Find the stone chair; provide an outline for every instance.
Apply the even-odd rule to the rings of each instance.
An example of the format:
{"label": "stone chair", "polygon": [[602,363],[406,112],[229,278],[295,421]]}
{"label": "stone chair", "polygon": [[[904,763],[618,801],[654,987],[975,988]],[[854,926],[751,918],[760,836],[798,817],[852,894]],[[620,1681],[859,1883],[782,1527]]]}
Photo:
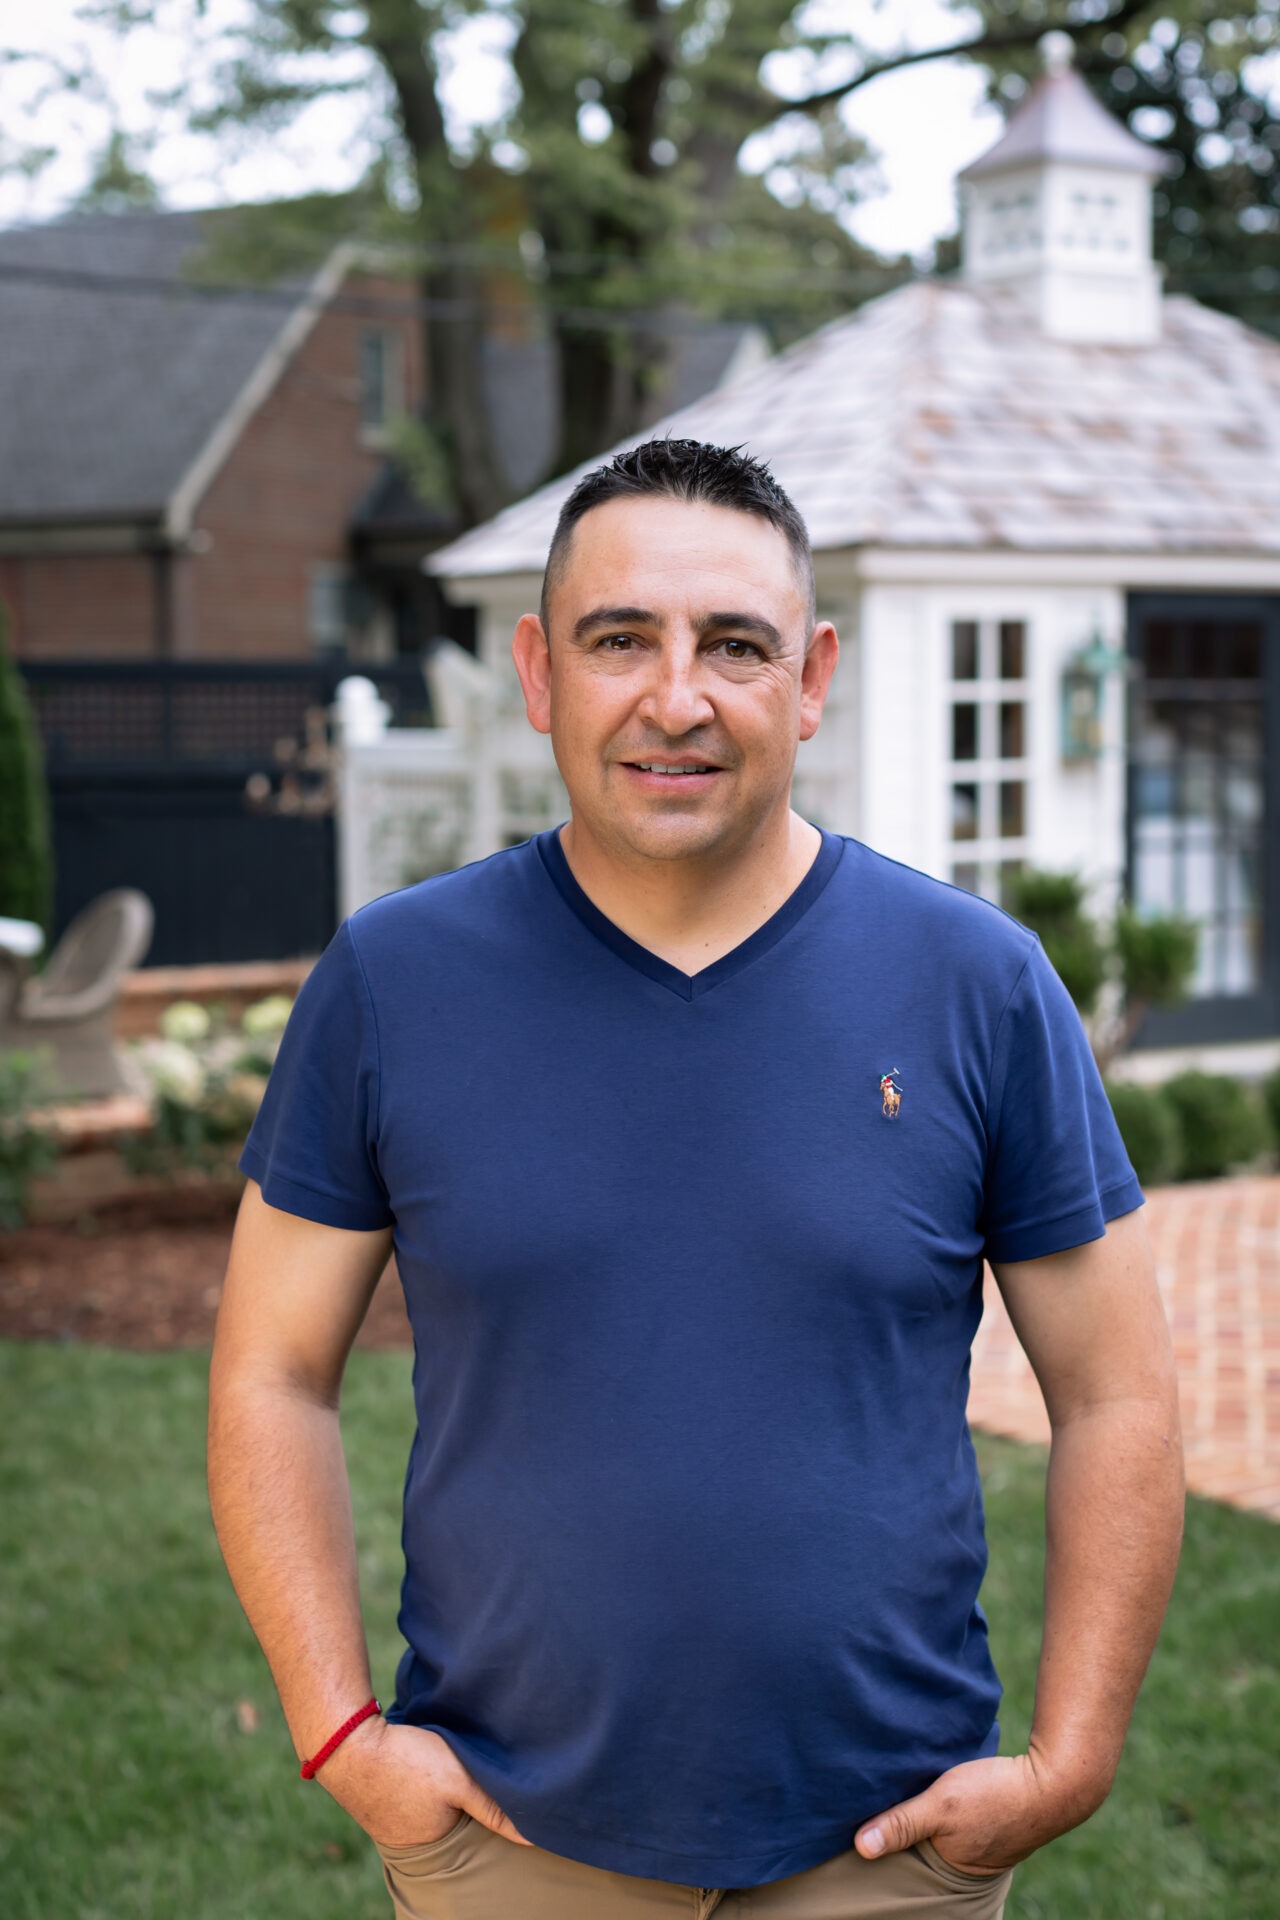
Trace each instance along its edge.
{"label": "stone chair", "polygon": [[114,1014],[124,975],[140,963],[152,941],[153,909],[145,893],[121,887],[102,894],[72,920],[42,972],[24,979],[22,970],[0,955],[0,1050],[52,1050],[50,1069],[56,1093],[72,1097],[101,1097],[127,1090],[114,1045]]}

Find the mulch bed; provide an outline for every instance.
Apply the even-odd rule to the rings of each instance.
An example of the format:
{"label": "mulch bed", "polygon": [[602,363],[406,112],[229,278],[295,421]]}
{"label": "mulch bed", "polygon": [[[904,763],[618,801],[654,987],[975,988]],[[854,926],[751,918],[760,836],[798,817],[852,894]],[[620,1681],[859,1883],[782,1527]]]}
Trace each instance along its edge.
{"label": "mulch bed", "polygon": [[[210,1344],[239,1194],[226,1184],[154,1190],[103,1202],[76,1220],[35,1224],[0,1235],[0,1338],[88,1343],[150,1351]],[[405,1347],[411,1338],[393,1263],[378,1288],[357,1344],[376,1347]]]}

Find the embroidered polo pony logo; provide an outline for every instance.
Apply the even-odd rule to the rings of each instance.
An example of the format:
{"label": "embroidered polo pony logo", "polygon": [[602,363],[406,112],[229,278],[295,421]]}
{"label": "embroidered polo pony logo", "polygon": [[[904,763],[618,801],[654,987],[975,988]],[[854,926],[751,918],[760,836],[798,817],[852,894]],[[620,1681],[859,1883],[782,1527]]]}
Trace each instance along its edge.
{"label": "embroidered polo pony logo", "polygon": [[894,1069],[880,1077],[879,1088],[882,1098],[882,1111],[885,1117],[895,1119],[899,1115],[902,1097],[902,1089],[897,1083],[898,1069]]}

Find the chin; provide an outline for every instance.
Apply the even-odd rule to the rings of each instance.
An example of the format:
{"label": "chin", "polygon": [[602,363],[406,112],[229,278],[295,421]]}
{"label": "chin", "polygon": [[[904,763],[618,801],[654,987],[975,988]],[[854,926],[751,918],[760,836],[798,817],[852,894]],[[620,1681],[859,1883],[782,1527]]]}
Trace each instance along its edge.
{"label": "chin", "polygon": [[716,851],[735,837],[722,823],[674,819],[665,820],[651,819],[619,823],[611,837],[623,843],[633,854],[656,860],[677,860],[701,857]]}

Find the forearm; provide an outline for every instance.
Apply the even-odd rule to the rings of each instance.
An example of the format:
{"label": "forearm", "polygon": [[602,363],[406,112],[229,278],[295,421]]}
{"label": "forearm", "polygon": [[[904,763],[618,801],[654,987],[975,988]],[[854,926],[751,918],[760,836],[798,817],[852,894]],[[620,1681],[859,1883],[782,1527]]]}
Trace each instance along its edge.
{"label": "forearm", "polygon": [[1029,1754],[1047,1774],[1073,1821],[1086,1818],[1109,1792],[1138,1691],[1156,1643],[1173,1582],[1182,1530],[1184,1487],[1176,1392],[1171,1376],[1166,1388],[1149,1396],[1084,1407],[1055,1427],[1046,1492],[1046,1560],[1043,1635]]}
{"label": "forearm", "polygon": [[228,1377],[216,1363],[210,1391],[209,1482],[215,1528],[236,1592],[267,1658],[299,1756],[313,1754],[333,1730],[371,1695],[369,1663],[359,1601],[351,1502],[336,1406],[321,1402],[297,1386],[265,1376]]}

